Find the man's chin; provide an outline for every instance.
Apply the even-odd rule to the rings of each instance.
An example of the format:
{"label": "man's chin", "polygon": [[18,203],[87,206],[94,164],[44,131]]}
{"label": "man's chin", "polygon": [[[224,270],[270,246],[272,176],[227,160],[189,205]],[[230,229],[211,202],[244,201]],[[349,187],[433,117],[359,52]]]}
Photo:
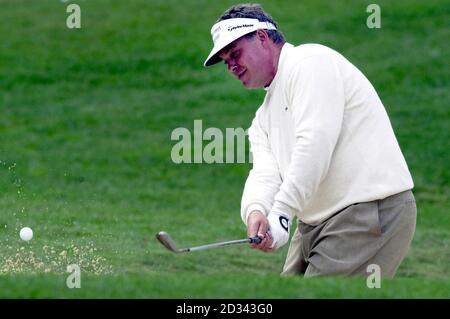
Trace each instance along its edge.
{"label": "man's chin", "polygon": [[248,89],[256,89],[260,87],[261,86],[258,86],[253,83],[246,81],[242,81],[243,86]]}

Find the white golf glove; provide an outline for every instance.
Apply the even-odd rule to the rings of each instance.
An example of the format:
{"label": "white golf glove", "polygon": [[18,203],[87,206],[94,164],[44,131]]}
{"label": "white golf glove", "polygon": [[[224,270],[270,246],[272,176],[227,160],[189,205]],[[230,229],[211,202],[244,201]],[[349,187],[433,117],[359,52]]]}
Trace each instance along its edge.
{"label": "white golf glove", "polygon": [[289,239],[289,235],[290,219],[287,214],[275,212],[271,211],[267,217],[269,222],[269,232],[273,238],[273,242],[271,246],[275,250],[281,247],[287,243]]}

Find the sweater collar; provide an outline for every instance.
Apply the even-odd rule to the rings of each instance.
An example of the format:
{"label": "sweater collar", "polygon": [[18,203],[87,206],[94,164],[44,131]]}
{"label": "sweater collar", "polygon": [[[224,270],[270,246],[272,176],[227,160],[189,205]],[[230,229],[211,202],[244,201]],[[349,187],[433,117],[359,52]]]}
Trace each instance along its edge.
{"label": "sweater collar", "polygon": [[285,42],[281,50],[278,63],[277,70],[277,71],[270,85],[266,87],[263,89],[269,92],[275,87],[275,84],[280,76],[280,72],[281,74],[283,64],[286,59],[287,51],[295,46],[287,42]]}

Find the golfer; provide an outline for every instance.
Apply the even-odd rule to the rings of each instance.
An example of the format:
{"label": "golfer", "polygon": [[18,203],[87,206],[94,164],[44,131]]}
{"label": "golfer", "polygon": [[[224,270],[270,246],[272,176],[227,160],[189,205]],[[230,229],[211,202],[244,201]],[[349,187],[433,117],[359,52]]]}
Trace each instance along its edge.
{"label": "golfer", "polygon": [[393,277],[412,242],[416,221],[416,205],[412,191],[413,181],[395,136],[386,111],[375,89],[361,71],[336,51],[320,44],[306,44],[295,46],[286,42],[275,21],[257,4],[244,4],[231,7],[214,24],[211,31],[214,46],[203,65],[208,66],[223,61],[230,73],[247,88],[263,88],[267,93],[249,128],[249,138],[253,161],[253,166],[246,181],[241,204],[241,217],[247,227],[248,237],[257,235],[263,238],[262,243],[251,246],[267,253],[277,249],[289,242],[289,229],[294,218],[299,222],[292,237],[282,275],[302,274],[306,277],[324,275],[368,275],[367,267],[372,264],[378,265],[382,276]]}

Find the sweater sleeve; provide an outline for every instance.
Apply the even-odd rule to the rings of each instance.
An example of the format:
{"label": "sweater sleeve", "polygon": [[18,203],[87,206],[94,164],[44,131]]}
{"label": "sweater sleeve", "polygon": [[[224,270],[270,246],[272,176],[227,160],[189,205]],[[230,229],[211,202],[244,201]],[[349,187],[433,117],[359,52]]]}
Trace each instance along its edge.
{"label": "sweater sleeve", "polygon": [[287,172],[278,192],[275,197],[273,209],[280,211],[286,211],[293,208],[301,212],[326,176],[329,168],[333,152],[337,142],[343,120],[344,106],[344,94],[343,83],[336,64],[331,57],[324,55],[315,55],[303,59],[292,71],[288,79],[287,90],[287,95],[291,105],[295,129],[295,142]]}
{"label": "sweater sleeve", "polygon": [[253,166],[248,175],[244,188],[241,204],[241,217],[245,225],[247,225],[247,219],[250,212],[257,209],[267,216],[272,208],[275,195],[279,190],[281,182],[278,165],[270,147],[267,134],[260,124],[258,111],[249,129],[249,138],[250,146],[253,162]]}

